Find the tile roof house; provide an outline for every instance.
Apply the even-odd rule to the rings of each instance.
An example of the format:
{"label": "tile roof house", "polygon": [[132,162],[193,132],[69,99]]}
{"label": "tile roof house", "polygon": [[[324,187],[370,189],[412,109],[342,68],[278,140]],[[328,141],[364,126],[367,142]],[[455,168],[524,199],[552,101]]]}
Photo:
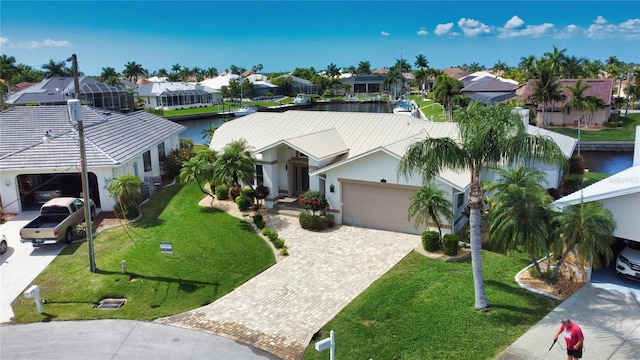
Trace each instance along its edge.
{"label": "tile roof house", "polygon": [[[546,125],[562,126],[567,125],[576,126],[581,116],[585,126],[602,126],[610,117],[613,98],[614,79],[602,79],[584,79],[582,84],[590,86],[584,92],[585,96],[595,96],[603,100],[604,107],[598,108],[589,121],[590,116],[574,109],[569,108],[565,110],[562,109],[565,104],[571,100],[571,93],[566,85],[575,86],[577,79],[558,79],[559,87],[566,97],[565,101],[548,104],[546,108]],[[534,104],[530,97],[533,92],[535,80],[531,79],[523,86],[522,93],[518,98],[525,100],[526,103],[536,114],[535,120],[537,125],[543,125],[543,104]]]}
{"label": "tile roof house", "polygon": [[[66,105],[67,100],[74,98],[75,94],[74,77],[54,77],[42,81],[36,84],[15,92],[6,99],[5,103],[11,106],[38,105]],[[107,110],[113,110],[118,111],[129,108],[133,101],[133,96],[114,86],[105,84],[89,77],[84,76],[79,78],[80,94],[80,100],[91,106]]]}
{"label": "tile roof house", "polygon": [[[265,202],[268,208],[274,207],[283,197],[296,197],[308,190],[316,190],[325,194],[337,223],[369,227],[402,232],[420,234],[425,228],[417,228],[407,219],[410,197],[422,184],[422,180],[417,174],[407,179],[397,174],[398,164],[409,145],[428,136],[436,138],[448,137],[457,139],[459,135],[457,123],[430,122],[398,114],[300,111],[293,110],[282,113],[259,112],[225,123],[217,129],[210,144],[211,149],[219,151],[232,141],[245,139],[252,148],[252,153],[257,159],[257,183],[261,182],[271,190]],[[467,221],[462,213],[466,205],[470,175],[466,172],[443,171],[433,180],[451,202],[454,219],[442,219],[444,232],[458,232]],[[553,182],[555,175],[551,169],[545,169]],[[529,132],[539,129],[531,126]]]}
{"label": "tile roof house", "polygon": [[457,80],[459,80],[471,74],[471,73],[465,70],[458,68],[448,68],[440,70],[443,72],[443,73]]}
{"label": "tile roof house", "polygon": [[212,93],[206,91],[191,83],[181,82],[153,82],[139,87],[136,94],[139,99],[143,99],[145,108],[168,110],[211,106],[215,104]]}
{"label": "tile roof house", "polygon": [[[38,195],[55,194],[59,195],[79,196],[81,191],[79,170],[80,166],[80,153],[76,131],[71,126],[66,106],[15,107],[0,113],[0,194],[4,211],[14,213],[38,208]],[[115,200],[110,197],[106,189],[109,180],[123,174],[137,175],[148,186],[144,189],[153,192],[153,184],[160,181],[161,173],[160,163],[171,151],[179,146],[179,136],[185,127],[155,115],[141,111],[125,114],[104,111],[93,107],[83,106],[82,111],[87,163],[89,175],[91,197],[102,211],[112,211]],[[52,140],[45,142],[42,138],[47,132]]]}

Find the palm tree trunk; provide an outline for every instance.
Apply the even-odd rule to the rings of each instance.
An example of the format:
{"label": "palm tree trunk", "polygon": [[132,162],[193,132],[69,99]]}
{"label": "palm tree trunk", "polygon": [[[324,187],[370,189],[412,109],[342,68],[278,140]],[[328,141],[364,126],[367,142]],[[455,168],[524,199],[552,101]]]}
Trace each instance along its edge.
{"label": "palm tree trunk", "polygon": [[535,268],[537,273],[537,275],[540,279],[542,276],[542,274],[540,266],[536,258],[533,248],[529,248],[529,255],[533,265],[534,265]]}
{"label": "palm tree trunk", "polygon": [[571,250],[569,247],[568,249],[564,251],[561,257],[556,264],[556,265],[551,275],[550,279],[556,279],[561,266],[564,262],[571,251]]}
{"label": "palm tree trunk", "polygon": [[483,196],[482,189],[477,177],[471,184],[469,197],[470,201],[470,239],[472,267],[474,281],[475,299],[475,310],[481,310],[489,308],[483,280],[482,257],[481,219],[482,213],[482,206]]}

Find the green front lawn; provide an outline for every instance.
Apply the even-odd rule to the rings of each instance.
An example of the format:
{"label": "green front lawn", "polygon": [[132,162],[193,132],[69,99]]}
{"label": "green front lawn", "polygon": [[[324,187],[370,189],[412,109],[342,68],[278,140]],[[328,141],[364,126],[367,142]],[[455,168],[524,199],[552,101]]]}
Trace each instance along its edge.
{"label": "green front lawn", "polygon": [[[619,128],[604,128],[597,130],[591,130],[583,127],[580,131],[580,139],[582,142],[599,141],[635,141],[636,126],[640,126],[640,113],[633,113],[620,117],[624,122],[624,126]],[[550,127],[547,129],[577,139],[578,137],[578,129],[555,127]]]}
{"label": "green front lawn", "polygon": [[[32,322],[50,320],[71,320],[112,318],[149,320],[182,312],[208,304],[221,297],[275,263],[273,251],[248,223],[213,208],[201,208],[196,204],[203,196],[194,183],[183,187],[175,185],[164,189],[142,207],[143,217],[136,222],[101,232],[95,237],[94,244],[97,273],[89,272],[88,247],[86,242],[72,243],[32,282],[39,285],[44,305],[44,314],[38,314],[33,300],[20,296],[12,303],[17,322]],[[127,298],[126,305],[117,310],[98,310],[93,307],[104,298]],[[161,254],[159,242],[171,242],[174,254]],[[126,260],[127,273],[121,273],[121,260]]]}
{"label": "green front lawn", "polygon": [[338,315],[322,328],[318,337],[311,342],[305,352],[304,360],[327,359],[328,354],[316,352],[314,342],[328,337],[330,330],[334,330],[336,339],[336,358],[347,359],[492,359],[557,306],[557,301],[531,293],[519,287],[514,280],[514,275],[530,263],[524,254],[502,255],[485,251],[483,255],[485,288],[492,310],[485,314],[474,309],[474,288],[470,260],[457,263],[429,259],[416,252],[410,254],[341,311]]}

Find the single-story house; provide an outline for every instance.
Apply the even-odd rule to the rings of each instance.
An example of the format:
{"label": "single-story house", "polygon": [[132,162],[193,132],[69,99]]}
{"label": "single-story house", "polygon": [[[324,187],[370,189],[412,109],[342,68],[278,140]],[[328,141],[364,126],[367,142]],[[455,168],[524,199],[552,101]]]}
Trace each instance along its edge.
{"label": "single-story house", "polygon": [[[15,107],[0,113],[0,194],[3,211],[11,213],[38,209],[40,204],[52,196],[79,196],[82,191],[80,176],[81,158],[77,132],[71,127],[67,106]],[[124,174],[131,174],[139,177],[143,184],[143,195],[151,195],[161,181],[161,162],[172,150],[179,147],[180,133],[186,130],[184,126],[143,111],[125,114],[110,112],[87,106],[82,106],[82,114],[90,194],[99,209],[111,212],[116,201],[108,194],[107,185],[111,179]]]}
{"label": "single-story house", "polygon": [[[566,97],[565,101],[561,102],[553,102],[546,105],[546,109],[542,104],[534,104],[531,98],[534,88],[535,79],[529,80],[524,86],[522,92],[519,98],[523,99],[532,110],[536,112],[535,121],[536,125],[543,125],[545,120],[545,125],[560,126],[576,126],[581,116],[583,122],[582,126],[601,126],[610,119],[613,99],[614,79],[584,79],[581,84],[590,86],[584,92],[584,96],[594,96],[602,100],[603,106],[596,109],[592,116],[569,107],[565,109],[562,108],[571,100],[571,93],[567,86],[576,86],[577,79],[562,79],[558,80],[559,85],[558,87]],[[543,108],[546,113],[543,120]]]}
{"label": "single-story house", "polygon": [[379,75],[374,74],[370,75],[355,75],[341,79],[341,83],[350,85],[348,92],[353,94],[366,93],[381,93],[383,89],[381,85],[383,83],[386,76],[384,75]]}
{"label": "single-story house", "polygon": [[[41,82],[23,89],[12,94],[6,99],[5,103],[11,106],[38,105],[66,105],[67,100],[75,98],[75,86],[73,77],[55,77],[46,79]],[[79,99],[84,103],[90,106],[106,110],[113,110],[117,111],[130,108],[133,104],[133,95],[120,88],[102,83],[89,77],[83,76],[79,78],[79,90],[80,94]]]}
{"label": "single-story house", "polygon": [[488,76],[482,76],[484,77],[470,79],[464,78],[462,79],[464,86],[460,92],[467,97],[472,100],[480,101],[486,104],[494,104],[502,102],[512,98],[516,96],[516,90],[518,86],[517,82],[509,81],[499,78]]}
{"label": "single-story house", "polygon": [[214,103],[212,94],[202,89],[197,88],[196,84],[181,82],[162,82],[160,83],[151,83],[140,86],[137,90],[137,97],[143,99],[145,108],[168,110],[212,106]]}

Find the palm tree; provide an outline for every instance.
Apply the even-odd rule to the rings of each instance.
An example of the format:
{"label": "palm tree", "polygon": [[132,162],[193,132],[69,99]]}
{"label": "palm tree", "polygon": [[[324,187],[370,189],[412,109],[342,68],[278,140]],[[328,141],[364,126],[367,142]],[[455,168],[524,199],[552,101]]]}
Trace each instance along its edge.
{"label": "palm tree", "polygon": [[207,140],[207,143],[210,143],[212,138],[213,138],[216,128],[214,123],[211,123],[209,127],[210,128],[208,128],[201,130],[202,138],[203,140]]}
{"label": "palm tree", "polygon": [[496,76],[503,76],[504,74],[509,68],[507,64],[499,60],[494,64],[493,69],[493,70],[496,74]]}
{"label": "palm tree", "polygon": [[534,55],[531,55],[527,57],[521,57],[520,61],[518,65],[519,69],[523,71],[525,74],[527,79],[531,79],[535,72],[536,58]]}
{"label": "palm tree", "polygon": [[424,55],[420,54],[416,56],[416,60],[414,64],[419,68],[422,69],[428,66],[428,61]]}
{"label": "palm tree", "polygon": [[213,78],[217,76],[218,76],[218,72],[217,68],[213,67],[211,67],[206,70],[206,72],[208,77],[212,79]]}
{"label": "palm tree", "polygon": [[503,250],[512,251],[522,247],[527,251],[539,277],[543,277],[538,260],[538,255],[542,250],[546,250],[546,242],[549,237],[550,229],[548,225],[552,214],[549,205],[553,199],[540,183],[547,177],[543,171],[523,166],[511,169],[495,169],[500,176],[499,180],[491,182],[485,186],[485,192],[493,194],[488,198],[490,203],[489,224],[490,241],[493,245]]}
{"label": "palm tree", "polygon": [[362,61],[358,64],[357,73],[358,74],[371,74],[371,65],[369,61]]}
{"label": "palm tree", "polygon": [[590,126],[592,124],[594,115],[597,110],[599,109],[603,109],[607,106],[606,105],[605,101],[601,98],[597,96],[593,95],[588,95],[587,97],[586,95],[587,108],[586,110],[588,114],[587,126]]}
{"label": "palm tree", "polygon": [[542,125],[547,126],[547,108],[554,103],[563,101],[565,97],[560,88],[559,83],[553,69],[551,62],[547,61],[538,61],[536,68],[536,79],[533,83],[533,89],[529,99],[536,105],[542,104]]}
{"label": "palm tree", "polygon": [[553,219],[553,225],[556,230],[556,237],[560,240],[555,243],[555,253],[560,255],[550,278],[555,279],[561,266],[572,251],[576,251],[580,257],[587,260],[596,269],[602,264],[600,260],[603,255],[607,264],[613,257],[613,252],[610,245],[614,239],[614,231],[616,227],[616,223],[612,213],[599,202],[588,202],[567,207]]}
{"label": "palm tree", "polygon": [[212,189],[213,177],[213,165],[216,160],[217,155],[213,150],[206,148],[197,153],[197,154],[183,164],[179,174],[179,179],[182,184],[185,184],[192,181],[196,181],[201,192],[213,198],[214,196],[212,191],[207,191],[206,186],[208,183]]}
{"label": "palm tree", "polygon": [[553,44],[553,52],[544,52],[544,57],[551,63],[551,67],[555,74],[559,76],[562,67],[566,58],[565,54],[567,50],[565,49],[560,50]]}
{"label": "palm tree", "polygon": [[580,77],[576,82],[575,86],[570,85],[566,85],[566,87],[571,93],[570,99],[563,107],[563,109],[572,108],[580,112],[578,123],[578,155],[580,155],[580,136],[581,124],[583,120],[585,114],[585,110],[589,110],[589,103],[587,98],[585,94],[586,89],[590,88],[592,86],[588,84],[583,84],[583,79]]}
{"label": "palm tree", "polygon": [[50,78],[58,76],[59,77],[65,77],[69,75],[69,71],[66,67],[66,65],[64,61],[59,62],[55,62],[51,60],[46,64],[41,67],[44,71],[44,75],[46,78]]}
{"label": "palm tree", "polygon": [[[12,84],[12,78],[19,73],[19,69],[16,65],[16,61],[15,57],[11,56],[7,56],[5,53],[0,56],[0,71],[1,79],[4,80],[7,86],[7,90],[6,94],[9,95],[11,94]],[[0,106],[0,110],[4,110],[4,96],[0,92],[0,99],[1,97]]]}
{"label": "palm tree", "polygon": [[129,62],[125,64],[125,68],[123,72],[123,76],[129,80],[131,82],[132,82],[136,83],[138,79],[138,76],[144,75],[145,72],[141,64],[137,64],[134,60],[134,62]]}
{"label": "palm tree", "polygon": [[414,218],[414,224],[417,229],[423,224],[429,227],[429,220],[436,225],[440,234],[440,238],[442,238],[441,223],[441,218],[453,219],[453,215],[451,202],[445,198],[445,193],[435,185],[430,183],[424,185],[420,188],[411,196],[411,200],[408,212],[408,219]]}
{"label": "palm tree", "polygon": [[241,139],[228,143],[218,155],[213,165],[213,179],[222,183],[229,183],[233,186],[239,186],[241,181],[247,184],[255,175],[255,159],[251,154],[248,143],[245,139]]}
{"label": "palm tree", "polygon": [[119,75],[113,67],[105,67],[107,68],[102,68],[102,72],[100,76],[100,81],[106,84],[118,87],[122,86],[119,77]]}
{"label": "palm tree", "polygon": [[504,164],[508,166],[525,161],[540,161],[544,163],[562,166],[566,165],[566,160],[560,148],[551,138],[527,134],[520,117],[508,104],[497,104],[485,106],[478,102],[472,102],[469,107],[461,111],[458,118],[459,128],[459,138],[427,138],[412,144],[401,159],[397,173],[408,177],[417,172],[426,180],[431,179],[445,169],[451,169],[457,171],[469,171],[471,176],[469,197],[470,217],[470,237],[475,295],[475,308],[479,310],[489,308],[483,281],[481,257],[481,226],[484,197],[481,179],[481,173],[485,165]]}
{"label": "palm tree", "polygon": [[447,109],[447,114],[450,121],[453,121],[453,98],[459,93],[462,86],[462,82],[453,78],[448,75],[443,73],[437,77],[434,86],[434,98],[443,105],[443,109]]}
{"label": "palm tree", "polygon": [[117,177],[113,178],[108,182],[107,189],[111,197],[116,197],[123,214],[126,214],[129,207],[131,206],[133,201],[140,195],[141,181],[139,177],[129,174],[124,174]]}

